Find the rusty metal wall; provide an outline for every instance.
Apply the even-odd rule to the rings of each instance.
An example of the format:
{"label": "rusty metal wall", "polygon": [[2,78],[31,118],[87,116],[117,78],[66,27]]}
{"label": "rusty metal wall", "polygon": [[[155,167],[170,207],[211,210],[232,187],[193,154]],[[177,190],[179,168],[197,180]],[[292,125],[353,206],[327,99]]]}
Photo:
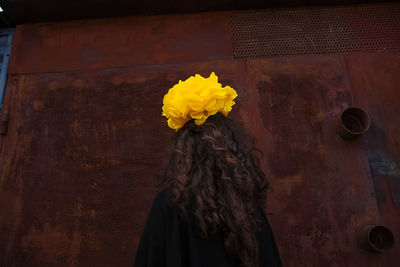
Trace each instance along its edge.
{"label": "rusty metal wall", "polygon": [[386,5],[366,5],[327,7],[313,7],[270,9],[265,10],[241,11],[232,16],[233,53],[235,58],[250,58],[270,56],[278,56],[316,54],[327,54],[349,52],[364,52],[369,53],[382,52],[400,52],[400,4],[391,3]]}
{"label": "rusty metal wall", "polygon": [[388,266],[394,266],[398,265],[400,250],[399,240],[400,234],[400,115],[400,92],[398,89],[400,82],[400,53],[385,53],[387,54],[356,55],[346,55],[345,59],[354,98],[354,102],[368,110],[372,119],[372,127],[367,133],[364,142],[366,148],[369,165],[375,192],[376,201],[379,208],[379,222],[387,226],[393,230],[397,243],[392,252],[384,256]]}
{"label": "rusty metal wall", "polygon": [[30,24],[18,26],[15,38],[12,62],[10,62],[9,73],[21,73],[58,72],[132,66],[138,66],[150,64],[174,64],[207,60],[230,59],[232,55],[229,13],[218,13],[211,15],[196,14],[190,15],[122,18],[114,19],[78,21],[74,22]]}
{"label": "rusty metal wall", "polygon": [[[233,60],[229,12],[187,15],[130,18],[24,25],[18,26],[10,64],[10,73],[4,110],[10,111],[8,134],[0,137],[0,245],[0,266],[132,266],[136,247],[155,193],[154,176],[161,163],[163,150],[171,133],[160,113],[163,96],[170,86],[194,73],[206,75],[215,70],[223,82],[237,89],[240,98],[231,116],[242,123],[256,139],[256,143],[265,153],[262,164],[271,182],[267,210],[285,266],[396,266],[400,248],[397,242],[391,251],[384,253],[370,253],[357,248],[356,233],[363,225],[381,223],[391,228],[397,238],[400,234],[398,166],[400,161],[399,138],[399,94],[396,88],[400,76],[399,53],[294,56]],[[364,137],[351,141],[342,140],[334,131],[338,112],[351,105],[357,105],[369,111],[373,122],[371,129]]]}

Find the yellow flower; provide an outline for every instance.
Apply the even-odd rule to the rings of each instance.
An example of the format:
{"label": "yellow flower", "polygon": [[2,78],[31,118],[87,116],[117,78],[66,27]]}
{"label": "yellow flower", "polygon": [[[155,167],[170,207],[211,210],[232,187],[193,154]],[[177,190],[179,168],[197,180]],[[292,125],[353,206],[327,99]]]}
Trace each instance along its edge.
{"label": "yellow flower", "polygon": [[208,117],[220,112],[227,116],[235,103],[234,99],[238,96],[235,90],[229,86],[222,87],[221,83],[218,82],[218,78],[213,71],[207,79],[198,74],[190,77],[184,81],[180,81],[172,87],[164,97],[162,111],[163,109],[162,115],[168,118],[168,126],[173,129],[178,130],[189,120],[194,119],[196,125],[200,125],[204,123]]}

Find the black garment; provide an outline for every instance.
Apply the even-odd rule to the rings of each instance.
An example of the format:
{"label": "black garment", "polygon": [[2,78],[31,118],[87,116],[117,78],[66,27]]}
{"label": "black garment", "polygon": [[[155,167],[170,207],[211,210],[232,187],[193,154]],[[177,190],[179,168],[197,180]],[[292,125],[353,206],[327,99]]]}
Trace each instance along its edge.
{"label": "black garment", "polygon": [[[156,196],[137,250],[135,263],[134,267],[239,267],[241,262],[226,253],[224,246],[222,233],[216,233],[205,238],[199,236],[193,224],[182,217],[181,213],[177,207],[169,202],[167,196],[167,190],[163,190]],[[273,266],[281,266],[280,258],[269,223],[263,212],[259,211],[257,215],[265,223],[258,235],[259,243],[260,267]]]}

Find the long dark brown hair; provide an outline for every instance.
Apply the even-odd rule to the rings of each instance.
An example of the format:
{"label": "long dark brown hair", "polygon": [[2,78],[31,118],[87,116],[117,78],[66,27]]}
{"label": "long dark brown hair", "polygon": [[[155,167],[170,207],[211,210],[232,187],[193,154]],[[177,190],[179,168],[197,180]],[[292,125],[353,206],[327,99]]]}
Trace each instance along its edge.
{"label": "long dark brown hair", "polygon": [[256,209],[264,207],[268,185],[267,179],[260,167],[258,159],[254,153],[255,149],[248,146],[243,129],[230,119],[219,113],[209,117],[205,123],[199,126],[192,121],[188,122],[174,134],[167,151],[160,177],[164,183],[170,188],[170,200],[178,206],[184,213],[191,212],[196,222],[199,233],[204,237],[217,231],[222,231],[224,238],[224,242],[227,252],[239,257],[243,266],[250,267],[259,266],[259,254],[256,233],[259,223],[254,216]]}

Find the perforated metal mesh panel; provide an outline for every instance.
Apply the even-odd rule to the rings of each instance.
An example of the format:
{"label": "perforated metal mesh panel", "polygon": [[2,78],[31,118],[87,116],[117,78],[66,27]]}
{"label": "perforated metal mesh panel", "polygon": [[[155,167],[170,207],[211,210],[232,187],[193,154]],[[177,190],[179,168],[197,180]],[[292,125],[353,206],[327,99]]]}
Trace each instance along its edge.
{"label": "perforated metal mesh panel", "polygon": [[276,9],[257,11],[248,11],[233,14],[231,18],[233,39],[233,48],[234,58],[247,58],[267,56],[306,54],[320,54],[350,52],[367,52],[400,51],[400,3],[390,5],[376,6],[363,6],[310,8]]}

